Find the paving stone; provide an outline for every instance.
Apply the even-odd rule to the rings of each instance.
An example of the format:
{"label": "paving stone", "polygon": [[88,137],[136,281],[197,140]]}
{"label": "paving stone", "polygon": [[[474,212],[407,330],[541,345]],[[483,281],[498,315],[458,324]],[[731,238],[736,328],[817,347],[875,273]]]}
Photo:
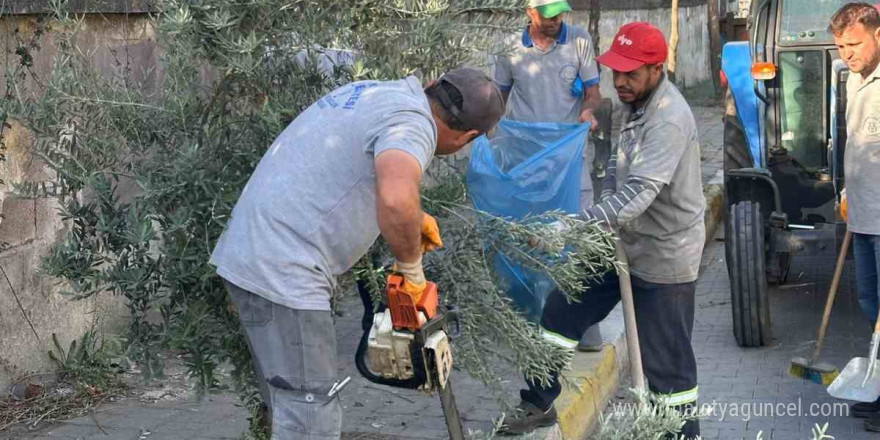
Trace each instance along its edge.
{"label": "paving stone", "polygon": [[[822,386],[787,376],[786,372],[791,357],[808,354],[815,337],[815,327],[821,313],[833,265],[833,255],[794,259],[793,273],[802,274],[798,284],[772,287],[770,295],[775,341],[771,346],[757,349],[742,349],[735,347],[730,316],[729,287],[725,268],[723,242],[709,245],[703,260],[710,261],[698,283],[697,313],[721,309],[724,320],[696,319],[694,346],[700,369],[700,381],[703,398],[728,398],[731,403],[758,405],[765,403],[789,404],[798,403],[803,413],[792,417],[754,418],[748,422],[744,433],[741,419],[731,417],[708,424],[709,429],[721,429],[720,439],[736,438],[740,435],[753,439],[758,430],[763,430],[765,439],[809,439],[812,424],[830,422],[829,434],[839,438],[863,438],[861,421],[848,416],[809,415],[810,406],[840,403],[829,396]],[[856,347],[867,347],[869,334],[855,303],[852,280],[852,268],[848,267],[839,293],[822,358],[842,368],[848,359],[856,354]],[[729,364],[744,366],[731,378]],[[717,348],[726,339],[733,347],[723,351]],[[750,391],[753,397],[745,400]]]}

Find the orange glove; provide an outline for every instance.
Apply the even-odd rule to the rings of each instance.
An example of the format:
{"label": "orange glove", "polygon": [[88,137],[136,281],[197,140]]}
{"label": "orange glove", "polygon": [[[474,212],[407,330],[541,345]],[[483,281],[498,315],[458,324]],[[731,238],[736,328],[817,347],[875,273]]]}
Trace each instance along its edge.
{"label": "orange glove", "polygon": [[434,250],[443,246],[442,240],[441,239],[438,225],[435,218],[425,213],[422,220],[421,227],[421,243],[422,253]]}
{"label": "orange glove", "polygon": [[848,203],[845,188],[841,193],[841,199],[837,207],[839,216],[842,221],[847,221],[848,216]]}
{"label": "orange glove", "polygon": [[416,262],[407,263],[396,261],[392,267],[392,271],[404,277],[404,282],[401,287],[401,291],[411,296],[416,304],[420,300],[423,293],[427,286],[427,282],[424,275],[421,256]]}

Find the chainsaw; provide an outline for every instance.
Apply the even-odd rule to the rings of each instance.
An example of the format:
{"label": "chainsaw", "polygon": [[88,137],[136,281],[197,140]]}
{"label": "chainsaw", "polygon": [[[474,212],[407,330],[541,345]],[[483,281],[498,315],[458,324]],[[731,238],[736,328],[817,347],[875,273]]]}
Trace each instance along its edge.
{"label": "chainsaw", "polygon": [[394,387],[413,389],[429,394],[438,391],[447,427],[451,440],[466,440],[451,386],[452,358],[450,340],[460,333],[460,320],[454,308],[438,306],[438,292],[436,284],[429,282],[418,302],[400,289],[405,279],[399,275],[390,275],[387,280],[386,295],[387,306],[383,305],[378,312],[374,313],[373,302],[365,286],[359,284],[359,291],[365,310],[362,326],[364,332],[355,357],[356,365],[360,373],[371,382]]}

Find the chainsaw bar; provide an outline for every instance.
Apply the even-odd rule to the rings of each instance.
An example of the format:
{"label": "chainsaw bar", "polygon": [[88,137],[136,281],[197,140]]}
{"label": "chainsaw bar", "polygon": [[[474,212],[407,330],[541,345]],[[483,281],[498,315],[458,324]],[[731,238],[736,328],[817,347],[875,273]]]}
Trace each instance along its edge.
{"label": "chainsaw bar", "polygon": [[459,414],[451,386],[451,381],[447,381],[446,386],[439,389],[438,392],[447,427],[451,440],[466,440],[466,436],[460,419]]}
{"label": "chainsaw bar", "polygon": [[450,437],[450,440],[467,440],[459,415],[452,388],[451,378],[447,376],[445,384],[440,382],[437,369],[437,365],[432,352],[428,352],[429,362],[431,366],[431,375],[439,395],[442,409]]}

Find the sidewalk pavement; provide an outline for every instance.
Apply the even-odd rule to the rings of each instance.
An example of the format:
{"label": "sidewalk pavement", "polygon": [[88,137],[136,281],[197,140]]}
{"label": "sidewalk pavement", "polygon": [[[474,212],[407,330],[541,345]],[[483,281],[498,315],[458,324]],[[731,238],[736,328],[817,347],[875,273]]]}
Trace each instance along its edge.
{"label": "sidewalk pavement", "polygon": [[[839,440],[866,440],[880,438],[877,433],[866,432],[862,426],[863,420],[850,416],[851,405],[856,402],[838,400],[829,395],[825,387],[787,374],[791,358],[809,356],[815,342],[817,328],[822,315],[835,263],[835,249],[829,249],[822,255],[793,258],[789,282],[780,286],[770,286],[769,292],[773,340],[767,347],[745,349],[738,347],[733,334],[730,289],[721,230],[717,238],[704,252],[700,278],[697,283],[696,316],[692,342],[697,359],[701,408],[714,411],[701,422],[703,440],[755,440],[760,434],[764,440],[805,440],[813,438],[811,431],[816,424],[829,426],[827,434]],[[855,293],[854,263],[850,259],[846,264],[833,309],[823,350],[820,359],[842,369],[852,357],[867,355],[872,325],[862,314]]]}
{"label": "sidewalk pavement", "polygon": [[[93,415],[59,423],[49,427],[29,432],[0,433],[0,440],[11,439],[47,440],[51,439],[112,440],[241,439],[247,427],[247,412],[236,405],[235,395],[227,394],[211,395],[197,402],[191,390],[166,384],[141,395],[105,405]],[[341,308],[347,312],[336,320],[340,377],[350,376],[352,380],[340,395],[344,409],[343,440],[446,439],[447,434],[438,398],[408,390],[388,388],[370,383],[357,374],[353,359],[360,336],[361,305],[357,298],[349,298]],[[556,403],[559,419],[558,427],[542,430],[521,438],[540,440],[581,440],[594,428],[611,397],[616,393],[620,374],[628,374],[627,357],[622,313],[619,305],[600,326],[606,345],[599,353],[577,353],[568,375],[582,390],[566,389]],[[722,108],[718,107],[694,107],[702,146],[704,192],[707,196],[707,235],[711,237],[721,213],[720,169],[721,161]],[[487,432],[491,430],[493,420],[500,415],[501,407],[486,387],[458,370],[453,376],[455,396],[466,430]],[[523,382],[515,371],[510,370],[503,385],[514,405]],[[183,384],[182,371],[177,371],[173,378]]]}

